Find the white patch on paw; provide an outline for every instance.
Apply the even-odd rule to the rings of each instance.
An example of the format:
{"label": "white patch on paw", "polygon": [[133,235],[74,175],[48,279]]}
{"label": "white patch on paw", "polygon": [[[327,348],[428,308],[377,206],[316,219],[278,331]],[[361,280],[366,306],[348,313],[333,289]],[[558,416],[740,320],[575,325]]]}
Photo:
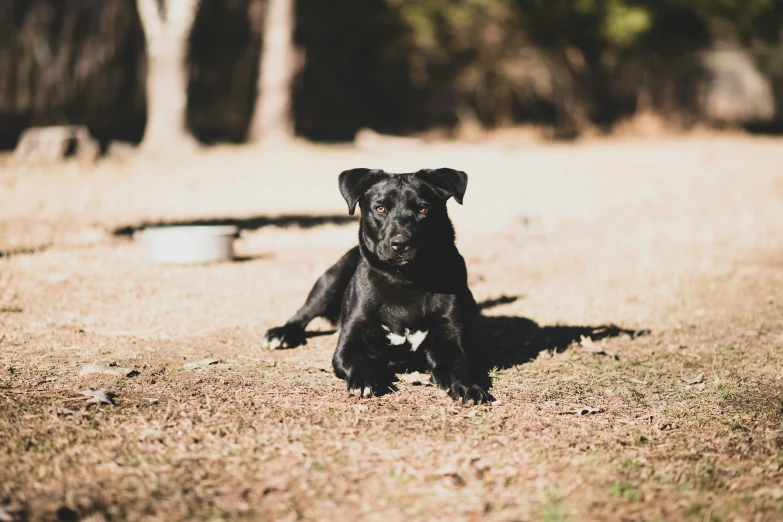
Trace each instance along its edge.
{"label": "white patch on paw", "polygon": [[381,327],[388,332],[386,336],[388,338],[391,345],[398,346],[403,344],[406,342],[410,342],[411,350],[415,352],[428,335],[428,331],[421,331],[411,332],[410,329],[406,328],[403,334],[397,334],[391,331],[389,327],[385,325]]}
{"label": "white patch on paw", "polygon": [[271,338],[266,344],[269,350],[275,350],[281,347],[282,343],[281,339],[276,337]]}
{"label": "white patch on paw", "polygon": [[349,394],[356,397],[363,398],[369,398],[373,396],[372,388],[368,386],[365,386],[361,388],[352,388],[349,390]]}

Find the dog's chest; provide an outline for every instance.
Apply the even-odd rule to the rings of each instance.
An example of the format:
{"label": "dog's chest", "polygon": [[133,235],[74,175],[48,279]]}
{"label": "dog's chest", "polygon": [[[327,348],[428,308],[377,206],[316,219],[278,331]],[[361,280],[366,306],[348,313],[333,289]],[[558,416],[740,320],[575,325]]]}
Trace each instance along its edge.
{"label": "dog's chest", "polygon": [[391,286],[383,289],[384,300],[379,312],[380,325],[384,336],[390,348],[396,348],[416,352],[428,336],[428,315],[429,305],[427,295],[419,290],[402,288]]}
{"label": "dog's chest", "polygon": [[385,325],[381,325],[391,346],[400,346],[408,344],[412,352],[415,352],[427,337],[429,331],[421,330],[412,331],[408,328],[404,328],[401,332],[394,331],[390,326]]}

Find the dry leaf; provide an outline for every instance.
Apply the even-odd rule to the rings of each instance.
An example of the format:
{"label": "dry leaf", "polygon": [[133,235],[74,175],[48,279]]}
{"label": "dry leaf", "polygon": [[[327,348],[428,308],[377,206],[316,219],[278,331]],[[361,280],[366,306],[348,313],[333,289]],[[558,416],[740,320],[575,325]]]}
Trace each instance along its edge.
{"label": "dry leaf", "polygon": [[641,385],[647,385],[648,383],[647,381],[643,381],[636,379],[630,379],[629,382]]}
{"label": "dry leaf", "polygon": [[24,508],[20,506],[12,504],[6,505],[0,505],[0,522],[12,522],[23,519],[25,514]]}
{"label": "dry leaf", "polygon": [[571,414],[580,415],[595,414],[600,413],[603,411],[601,408],[597,408],[587,406],[580,408],[563,412],[560,414],[567,415]]}
{"label": "dry leaf", "polygon": [[98,373],[124,377],[132,377],[139,374],[141,372],[128,368],[119,366],[114,363],[110,363],[109,365],[89,364],[83,366],[79,374],[79,377]]}
{"label": "dry leaf", "polygon": [[783,499],[783,487],[772,487],[766,487],[758,490],[753,494],[758,497],[768,496],[776,500]]}
{"label": "dry leaf", "polygon": [[103,389],[93,390],[95,389],[91,389],[80,392],[80,394],[84,396],[83,399],[86,399],[86,404],[97,404],[99,405],[105,403],[110,405],[114,405],[113,394],[107,392]]}
{"label": "dry leaf", "polygon": [[218,364],[221,361],[218,359],[204,359],[202,360],[185,364],[182,368],[186,370],[194,370],[205,366]]}
{"label": "dry leaf", "polygon": [[690,380],[686,379],[682,379],[686,384],[690,385],[694,385],[702,383],[704,378],[704,372],[702,372],[692,379]]}
{"label": "dry leaf", "polygon": [[410,384],[415,385],[432,385],[429,379],[429,375],[423,375],[416,371],[414,372],[397,375],[397,379],[401,382]]}
{"label": "dry leaf", "polygon": [[454,465],[449,465],[444,467],[439,470],[435,471],[434,475],[446,478],[450,478],[453,482],[455,486],[461,487],[465,485],[465,481],[460,475],[458,470]]}
{"label": "dry leaf", "polygon": [[580,346],[586,351],[590,353],[601,355],[606,355],[611,357],[618,360],[618,356],[616,354],[606,351],[605,346],[603,343],[599,345],[594,343],[589,336],[580,336]]}

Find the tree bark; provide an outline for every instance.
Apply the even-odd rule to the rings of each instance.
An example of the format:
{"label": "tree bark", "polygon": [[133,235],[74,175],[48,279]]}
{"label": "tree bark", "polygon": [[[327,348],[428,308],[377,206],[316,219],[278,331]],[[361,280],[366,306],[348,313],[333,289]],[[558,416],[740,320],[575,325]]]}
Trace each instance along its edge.
{"label": "tree bark", "polygon": [[[292,85],[296,69],[297,56],[293,41],[294,21],[294,0],[268,0],[264,28],[261,64],[259,68],[258,91],[250,132],[251,140],[265,139],[287,140],[293,137],[293,124],[291,116],[291,105]],[[250,11],[259,11],[258,7],[260,0],[255,0]]]}
{"label": "tree bark", "polygon": [[189,148],[195,146],[195,141],[186,128],[187,76],[185,62],[190,31],[198,8],[199,0],[166,0],[162,2],[155,0],[136,0],[147,43],[148,66],[147,89],[147,123],[141,147],[148,150],[169,150],[179,148]]}

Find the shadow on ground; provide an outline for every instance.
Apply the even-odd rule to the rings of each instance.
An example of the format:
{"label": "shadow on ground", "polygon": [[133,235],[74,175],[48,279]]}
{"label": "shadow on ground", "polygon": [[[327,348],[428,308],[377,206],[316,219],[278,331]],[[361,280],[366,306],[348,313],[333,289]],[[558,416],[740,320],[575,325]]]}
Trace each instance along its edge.
{"label": "shadow on ground", "polygon": [[265,227],[288,227],[293,226],[301,228],[309,228],[331,224],[342,225],[358,222],[358,218],[342,215],[292,215],[268,216],[255,216],[240,218],[210,218],[189,220],[157,221],[151,221],[118,227],[111,232],[115,237],[130,237],[136,232],[149,227],[170,226],[235,226],[242,230],[255,230]]}
{"label": "shadow on ground", "polygon": [[[542,351],[561,352],[580,341],[582,337],[589,337],[594,341],[626,335],[632,338],[648,334],[650,330],[635,330],[625,329],[612,324],[589,326],[563,325],[541,326],[531,319],[517,316],[490,316],[482,314],[478,316],[474,325],[474,348],[480,362],[474,377],[479,384],[488,388],[492,385],[489,373],[493,368],[508,369],[535,359]],[[515,302],[517,297],[503,297],[478,303],[479,310],[483,311],[500,305]]]}
{"label": "shadow on ground", "polygon": [[[595,342],[624,335],[634,338],[649,334],[650,330],[635,330],[622,328],[613,324],[591,326],[583,325],[563,325],[541,326],[531,319],[519,316],[491,316],[480,314],[475,319],[473,329],[471,377],[480,386],[488,391],[492,388],[492,377],[493,369],[509,369],[533,360],[542,352],[560,353],[579,343],[583,337],[588,337]],[[428,365],[423,357],[418,357],[414,360],[392,365],[390,369],[388,388],[381,391],[380,395],[396,390],[394,374],[429,371]],[[516,296],[502,296],[477,303],[479,312],[514,302],[520,298]],[[307,332],[307,337],[337,333],[337,329],[325,332]]]}

